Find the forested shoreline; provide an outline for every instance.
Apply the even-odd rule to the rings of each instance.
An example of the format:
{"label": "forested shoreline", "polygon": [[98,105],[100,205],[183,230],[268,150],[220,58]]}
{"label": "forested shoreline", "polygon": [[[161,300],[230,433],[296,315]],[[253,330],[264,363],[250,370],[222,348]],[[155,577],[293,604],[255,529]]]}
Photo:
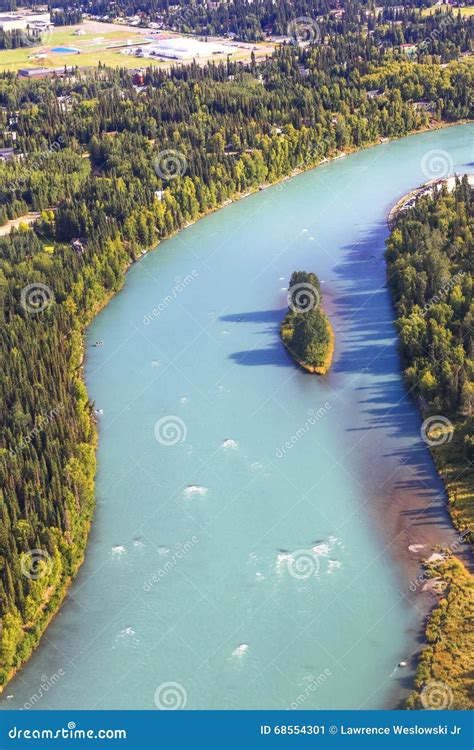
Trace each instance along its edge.
{"label": "forested shoreline", "polygon": [[[451,194],[442,186],[434,195],[420,198],[412,208],[398,218],[387,244],[387,274],[395,305],[401,352],[407,386],[420,405],[423,416],[422,437],[429,447],[446,488],[451,517],[460,534],[458,547],[473,541],[472,532],[474,516],[474,472],[472,464],[474,439],[473,318],[474,194],[465,176]],[[429,619],[426,630],[427,644],[421,653],[413,691],[408,702],[408,708],[423,708],[427,686],[437,682],[449,700],[448,708],[464,709],[473,707],[473,645],[472,618],[474,614],[474,578],[456,557],[457,550],[440,550],[443,559],[427,562],[426,580],[433,579],[439,602]]]}
{"label": "forested shoreline", "polygon": [[[354,32],[325,44],[305,48],[281,47],[267,63],[242,66],[233,63],[175,68],[168,73],[150,68],[146,74],[144,87],[137,89],[127,71],[103,69],[45,81],[24,81],[9,73],[0,76],[0,116],[4,146],[14,146],[17,157],[0,163],[1,224],[30,210],[42,212],[39,222],[0,239],[0,280],[2,295],[2,355],[4,359],[1,475],[3,488],[0,531],[0,602],[1,612],[0,685],[4,685],[31,653],[82,560],[93,510],[96,435],[93,411],[82,378],[82,333],[95,314],[122,286],[126,268],[146,250],[182,227],[237,196],[348,149],[355,149],[426,127],[430,116],[413,104],[420,99],[434,101],[434,116],[448,123],[471,117],[472,71],[468,63],[453,63],[443,68],[431,61],[418,65]],[[378,98],[368,98],[367,91],[380,89]]]}

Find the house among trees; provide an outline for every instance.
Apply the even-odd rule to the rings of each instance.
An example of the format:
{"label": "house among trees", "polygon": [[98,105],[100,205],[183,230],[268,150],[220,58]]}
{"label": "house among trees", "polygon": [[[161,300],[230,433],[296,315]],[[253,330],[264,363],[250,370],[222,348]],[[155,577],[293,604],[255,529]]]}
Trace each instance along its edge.
{"label": "house among trees", "polygon": [[370,99],[375,99],[383,95],[384,92],[380,89],[377,89],[373,90],[367,91],[367,98]]}
{"label": "house among trees", "polygon": [[70,242],[71,247],[77,254],[81,255],[84,253],[86,241],[84,239],[80,238],[75,238]]}
{"label": "house among trees", "polygon": [[0,160],[4,162],[12,160],[14,157],[14,149],[11,147],[7,148],[0,148]]}
{"label": "house among trees", "polygon": [[145,78],[144,73],[140,71],[136,71],[133,75],[132,77],[132,81],[135,86],[143,86],[144,84]]}
{"label": "house among trees", "polygon": [[432,112],[435,110],[436,106],[434,102],[430,101],[417,101],[412,103],[415,109],[420,110],[427,112]]}

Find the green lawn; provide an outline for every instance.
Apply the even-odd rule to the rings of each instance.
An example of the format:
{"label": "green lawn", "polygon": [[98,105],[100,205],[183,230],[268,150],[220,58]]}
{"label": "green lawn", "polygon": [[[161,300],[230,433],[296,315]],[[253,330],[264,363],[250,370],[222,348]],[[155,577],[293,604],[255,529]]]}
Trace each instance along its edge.
{"label": "green lawn", "polygon": [[[452,8],[454,14],[457,15],[459,11],[463,17],[468,17],[474,14],[474,6],[467,6],[469,7],[456,8]],[[429,15],[439,10],[445,13],[450,6],[443,5],[441,6],[434,6],[430,8],[423,9],[422,15]]]}
{"label": "green lawn", "polygon": [[[60,27],[54,29],[43,37],[43,44],[37,46],[10,50],[0,50],[0,71],[11,70],[15,71],[21,68],[77,66],[81,67],[97,66],[99,62],[110,67],[123,67],[127,68],[146,67],[151,65],[166,67],[174,63],[171,61],[161,62],[152,58],[137,58],[132,55],[127,55],[116,49],[106,49],[112,44],[132,40],[134,44],[140,44],[147,35],[130,29],[125,29],[119,25],[86,22],[82,26]],[[49,48],[59,46],[73,47],[81,50],[80,54],[59,54],[48,52]],[[240,49],[230,54],[233,60],[249,60],[250,51]],[[37,53],[41,53],[42,49],[46,51],[46,57],[33,57]],[[220,60],[225,59],[227,55],[216,55],[211,59]],[[79,28],[85,31],[84,35],[76,36],[75,31]],[[206,59],[202,57],[201,62],[205,63]]]}
{"label": "green lawn", "polygon": [[[65,65],[96,66],[99,61],[110,66],[137,67],[137,60],[133,56],[123,55],[117,50],[105,49],[111,44],[129,39],[138,44],[144,38],[138,34],[122,29],[118,26],[111,31],[109,25],[104,25],[104,31],[99,30],[87,31],[84,35],[76,36],[75,32],[80,26],[64,27],[59,27],[43,38],[43,44],[36,47],[31,47],[0,51],[0,70],[17,70],[23,67],[61,67]],[[61,54],[49,53],[46,57],[36,58],[32,56],[44,49],[58,46],[65,46],[79,48],[82,54]]]}

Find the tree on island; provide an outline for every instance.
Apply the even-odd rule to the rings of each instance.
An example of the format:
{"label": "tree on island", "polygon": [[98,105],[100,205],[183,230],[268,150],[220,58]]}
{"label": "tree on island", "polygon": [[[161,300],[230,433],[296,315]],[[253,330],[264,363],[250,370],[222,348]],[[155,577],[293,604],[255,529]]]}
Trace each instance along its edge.
{"label": "tree on island", "polygon": [[329,321],[321,305],[320,281],[315,274],[300,271],[292,274],[288,290],[288,300],[289,310],[281,326],[280,333],[283,342],[294,359],[303,367],[309,371],[324,375],[328,370],[332,361],[333,347],[333,336]]}

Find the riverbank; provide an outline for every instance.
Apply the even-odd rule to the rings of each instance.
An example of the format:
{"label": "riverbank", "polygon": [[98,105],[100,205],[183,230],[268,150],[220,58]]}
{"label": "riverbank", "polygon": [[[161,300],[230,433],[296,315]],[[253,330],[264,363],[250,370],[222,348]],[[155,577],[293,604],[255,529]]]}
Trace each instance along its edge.
{"label": "riverbank", "polygon": [[[200,214],[194,219],[187,222],[165,237],[161,241],[168,240],[183,230],[192,226],[204,218],[232,204],[240,201],[257,193],[279,185],[283,187],[289,181],[300,175],[317,168],[342,159],[352,154],[362,152],[366,150],[401,140],[408,137],[429,132],[434,132],[448,128],[469,124],[474,121],[465,118],[455,122],[445,121],[432,122],[426,125],[395,137],[387,138],[380,137],[359,147],[348,146],[342,151],[336,152],[331,156],[322,158],[318,157],[313,160],[308,161],[292,170],[287,175],[279,177],[272,181],[266,181],[257,186],[245,191],[237,193],[232,197]],[[142,256],[136,259],[136,263],[145,255],[160,245],[155,243],[142,253]]]}
{"label": "riverbank", "polygon": [[[472,544],[474,523],[474,469],[473,464],[462,460],[465,448],[463,439],[468,430],[466,421],[458,420],[454,425],[452,440],[448,443],[429,448],[435,467],[445,487],[448,508],[452,523],[458,534],[457,540],[451,545],[445,542],[437,546],[431,555],[425,554],[422,562],[424,570],[413,587],[432,596],[432,606],[423,629],[425,645],[420,654],[413,689],[406,706],[411,709],[426,708],[423,704],[426,686],[432,683],[440,683],[445,704],[443,708],[467,709],[472,710],[474,703],[473,693],[474,689],[474,637],[469,625],[474,613],[474,557]],[[429,413],[420,406],[422,416],[429,420]]]}
{"label": "riverbank", "polygon": [[407,709],[442,709],[473,710],[474,639],[472,631],[469,627],[474,611],[474,578],[461,561],[453,557],[427,563],[423,584],[433,592],[437,599],[437,604],[427,621],[425,634],[426,644],[420,655],[414,683],[415,688],[407,700]]}
{"label": "riverbank", "polygon": [[[450,177],[435,179],[429,181],[411,191],[400,199],[389,212],[387,222],[391,231],[393,229],[397,220],[403,212],[413,207],[419,198],[423,196],[432,195],[434,190],[444,185],[450,193],[454,190],[456,182],[455,176]],[[469,185],[474,186],[474,174],[467,174]]]}
{"label": "riverbank", "polygon": [[[434,596],[433,609],[428,617],[424,636],[428,645],[421,652],[415,679],[415,689],[407,704],[409,708],[472,708],[473,682],[469,675],[472,665],[472,640],[465,626],[474,607],[473,555],[471,546],[474,517],[474,471],[470,460],[472,424],[469,375],[467,366],[469,330],[462,330],[467,311],[457,307],[456,296],[461,293],[464,305],[469,308],[471,292],[469,284],[470,272],[464,239],[473,220],[470,211],[470,181],[463,178],[454,202],[449,193],[455,189],[455,181],[448,182],[448,194],[423,203],[423,210],[404,216],[404,204],[409,201],[407,209],[413,208],[420,194],[434,195],[433,185],[414,191],[397,203],[398,210],[393,217],[392,234],[387,243],[388,276],[396,311],[407,385],[414,394],[423,419],[421,435],[429,450],[438,474],[443,483],[447,509],[458,535],[452,544],[445,538],[434,551],[421,544],[411,548],[422,553],[426,572],[412,582],[412,592],[426,592]],[[430,232],[443,250],[448,250],[443,273],[449,275],[450,281],[446,289],[435,289],[432,298],[422,286],[413,289],[407,280],[412,272],[422,274],[424,257],[431,246]],[[458,349],[455,358],[458,380],[443,378],[443,372],[451,370],[452,357],[449,347],[427,359],[418,352],[429,352],[446,330],[438,321],[437,336],[432,341],[432,311],[441,301],[452,319],[450,331],[455,339],[466,343]],[[437,683],[446,705],[425,706],[430,685]],[[420,326],[407,343],[406,330],[415,321]],[[455,252],[450,252],[455,240],[459,243]],[[423,245],[415,239],[423,235]]]}

